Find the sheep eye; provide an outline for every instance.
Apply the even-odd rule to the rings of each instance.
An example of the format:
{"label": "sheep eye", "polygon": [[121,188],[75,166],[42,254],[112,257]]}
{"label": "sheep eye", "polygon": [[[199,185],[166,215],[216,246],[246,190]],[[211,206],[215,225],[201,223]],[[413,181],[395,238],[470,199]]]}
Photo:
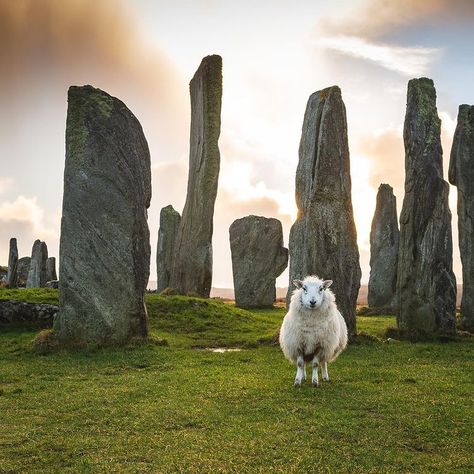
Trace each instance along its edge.
{"label": "sheep eye", "polygon": [[307,293],[307,289],[308,288],[304,287],[303,288],[304,293]]}
{"label": "sheep eye", "polygon": [[319,291],[321,292],[325,289],[323,287],[320,287]]}

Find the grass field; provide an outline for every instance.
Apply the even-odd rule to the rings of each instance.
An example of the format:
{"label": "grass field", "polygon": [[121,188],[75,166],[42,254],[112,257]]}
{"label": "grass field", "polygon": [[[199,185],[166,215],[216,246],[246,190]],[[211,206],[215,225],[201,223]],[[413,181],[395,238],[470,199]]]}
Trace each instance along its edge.
{"label": "grass field", "polygon": [[[395,324],[393,316],[358,317],[358,329],[382,339],[351,345],[329,369],[332,381],[315,390],[308,384],[300,389],[293,389],[294,368],[285,361],[278,347],[271,345],[285,311],[281,309],[247,312],[216,301],[147,295],[151,333],[157,342],[118,349],[86,350],[39,355],[31,349],[35,331],[1,330],[0,337],[0,472],[263,472],[366,472],[474,472],[474,338],[448,343],[383,342],[384,329]],[[57,298],[55,291],[29,293],[24,290],[13,296],[28,300],[54,302]],[[212,352],[205,347],[241,347],[241,352]],[[13,297],[1,289],[0,298]]]}

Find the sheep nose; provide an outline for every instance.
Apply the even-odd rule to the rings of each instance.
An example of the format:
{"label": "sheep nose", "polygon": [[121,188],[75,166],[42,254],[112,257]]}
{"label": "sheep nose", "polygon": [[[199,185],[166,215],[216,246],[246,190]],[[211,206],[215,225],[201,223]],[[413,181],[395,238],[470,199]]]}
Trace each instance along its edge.
{"label": "sheep nose", "polygon": [[317,303],[316,302],[315,300],[311,300],[310,303],[311,306],[313,306]]}

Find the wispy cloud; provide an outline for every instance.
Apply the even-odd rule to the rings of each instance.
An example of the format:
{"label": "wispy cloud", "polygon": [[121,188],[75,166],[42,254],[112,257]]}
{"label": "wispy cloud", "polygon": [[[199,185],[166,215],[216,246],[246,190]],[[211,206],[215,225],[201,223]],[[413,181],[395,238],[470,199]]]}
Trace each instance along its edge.
{"label": "wispy cloud", "polygon": [[371,42],[363,38],[352,36],[334,36],[323,38],[317,41],[318,46],[328,49],[360,59],[373,62],[385,68],[407,76],[417,76],[425,74],[428,70],[429,66],[441,56],[442,50],[437,48],[415,47],[402,47],[402,46]]}

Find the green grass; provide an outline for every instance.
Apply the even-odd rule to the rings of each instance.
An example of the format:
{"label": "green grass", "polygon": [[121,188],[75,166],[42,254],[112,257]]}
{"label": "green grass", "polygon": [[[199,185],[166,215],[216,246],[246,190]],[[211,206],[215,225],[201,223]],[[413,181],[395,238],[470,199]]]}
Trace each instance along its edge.
{"label": "green grass", "polygon": [[[469,338],[450,343],[376,342],[350,346],[329,369],[332,381],[315,390],[307,384],[300,389],[293,389],[294,368],[285,361],[278,347],[267,344],[280,325],[285,310],[243,311],[217,301],[147,295],[151,334],[167,340],[169,346],[147,345],[84,351],[60,352],[39,356],[31,350],[34,331],[3,331],[0,336],[0,472],[318,472],[472,472],[474,468],[473,449],[474,340]],[[386,327],[396,325],[392,316],[358,317],[358,329],[381,338]],[[201,347],[245,347],[241,352],[213,353]],[[46,298],[51,301],[54,295],[48,291]]]}

